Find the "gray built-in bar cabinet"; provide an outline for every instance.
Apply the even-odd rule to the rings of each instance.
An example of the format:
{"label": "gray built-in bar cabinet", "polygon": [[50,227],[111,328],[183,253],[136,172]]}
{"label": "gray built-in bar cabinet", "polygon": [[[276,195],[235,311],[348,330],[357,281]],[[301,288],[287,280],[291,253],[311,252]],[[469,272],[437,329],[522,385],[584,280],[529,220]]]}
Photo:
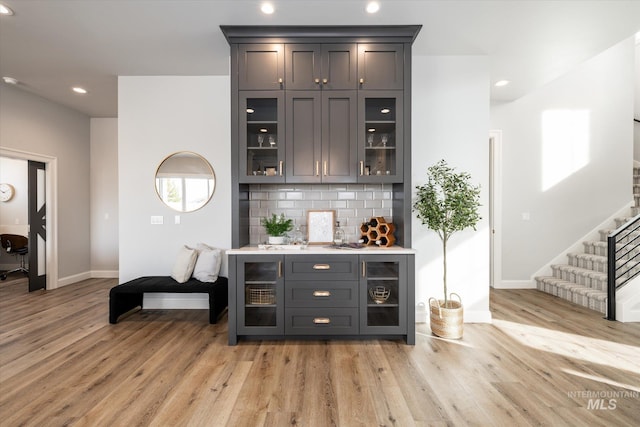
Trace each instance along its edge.
{"label": "gray built-in bar cabinet", "polygon": [[[382,338],[404,339],[408,345],[415,342],[415,264],[411,241],[411,46],[422,26],[416,25],[394,26],[220,26],[231,50],[232,249],[227,251],[229,263],[229,345],[235,345],[239,338],[276,339]],[[370,246],[353,250],[336,249],[326,246],[310,246],[302,251],[288,247],[264,249],[255,244],[250,232],[256,221],[251,215],[252,192],[257,188],[288,190],[297,185],[308,186],[380,186],[389,196],[395,230],[396,245],[389,247]]]}

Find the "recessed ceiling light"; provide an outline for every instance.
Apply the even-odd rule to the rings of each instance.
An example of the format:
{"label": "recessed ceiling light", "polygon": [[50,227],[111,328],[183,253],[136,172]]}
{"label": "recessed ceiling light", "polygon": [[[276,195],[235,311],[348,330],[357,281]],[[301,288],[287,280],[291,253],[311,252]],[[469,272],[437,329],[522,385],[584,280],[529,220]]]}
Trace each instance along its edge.
{"label": "recessed ceiling light", "polygon": [[81,87],[72,87],[72,89],[75,93],[82,94],[87,94],[88,92],[87,90]]}
{"label": "recessed ceiling light", "polygon": [[386,114],[390,113],[391,110],[388,108],[383,108],[382,110],[381,108],[381,112],[382,114]]}
{"label": "recessed ceiling light", "polygon": [[268,129],[264,128],[259,129],[259,131],[263,133],[269,132],[268,131]]}
{"label": "recessed ceiling light", "polygon": [[374,132],[377,130],[374,128],[370,128],[369,127],[368,132]]}
{"label": "recessed ceiling light", "polygon": [[275,9],[271,3],[263,3],[261,7],[261,11],[266,14],[273,14]]}
{"label": "recessed ceiling light", "polygon": [[3,15],[10,16],[14,14],[13,10],[4,4],[0,3],[0,15]]}
{"label": "recessed ceiling light", "polygon": [[493,84],[497,87],[502,87],[507,85],[511,83],[510,82],[509,80],[500,80]]}
{"label": "recessed ceiling light", "polygon": [[6,77],[2,77],[3,81],[8,84],[16,85],[18,84],[18,80],[12,77],[4,76]]}
{"label": "recessed ceiling light", "polygon": [[372,1],[368,3],[366,7],[366,11],[371,14],[375,13],[379,11],[380,7],[379,3],[375,1]]}
{"label": "recessed ceiling light", "polygon": [[255,110],[252,108],[248,108],[247,107],[246,112],[250,114],[253,113],[254,113]]}

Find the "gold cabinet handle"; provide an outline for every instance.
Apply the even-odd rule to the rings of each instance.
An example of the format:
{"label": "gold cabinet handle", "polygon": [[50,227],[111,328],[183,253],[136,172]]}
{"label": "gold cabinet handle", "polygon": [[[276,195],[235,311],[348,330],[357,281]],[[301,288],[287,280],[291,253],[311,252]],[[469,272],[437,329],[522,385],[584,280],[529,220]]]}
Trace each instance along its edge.
{"label": "gold cabinet handle", "polygon": [[326,78],[325,77],[322,81],[323,84],[327,84],[328,83],[328,79]]}
{"label": "gold cabinet handle", "polygon": [[331,322],[330,318],[314,318],[313,321],[314,324],[330,324]]}
{"label": "gold cabinet handle", "polygon": [[332,267],[328,264],[314,264],[313,269],[316,270],[330,270],[331,268]]}
{"label": "gold cabinet handle", "polygon": [[359,163],[360,171],[360,176],[363,176],[364,174],[364,161],[360,161]]}
{"label": "gold cabinet handle", "polygon": [[282,276],[282,261],[278,261],[278,277],[281,278]]}
{"label": "gold cabinet handle", "polygon": [[315,78],[315,82],[316,84],[320,84],[320,79],[319,78]]}
{"label": "gold cabinet handle", "polygon": [[360,78],[359,81],[360,84],[364,84],[364,78]]}
{"label": "gold cabinet handle", "polygon": [[321,162],[317,161],[316,162],[316,171],[315,175],[318,176],[320,175],[319,168],[320,167],[319,164]]}
{"label": "gold cabinet handle", "polygon": [[327,176],[328,172],[328,165],[327,161],[324,161],[323,164],[323,175],[326,176]]}
{"label": "gold cabinet handle", "polygon": [[278,83],[282,85],[283,84],[283,80],[284,79],[280,78],[278,79]]}
{"label": "gold cabinet handle", "polygon": [[362,277],[366,277],[366,262],[364,261],[362,261]]}
{"label": "gold cabinet handle", "polygon": [[331,296],[331,292],[330,291],[322,290],[317,290],[313,292],[313,296],[316,297],[329,297]]}
{"label": "gold cabinet handle", "polygon": [[279,162],[279,176],[283,176],[283,162],[281,159]]}

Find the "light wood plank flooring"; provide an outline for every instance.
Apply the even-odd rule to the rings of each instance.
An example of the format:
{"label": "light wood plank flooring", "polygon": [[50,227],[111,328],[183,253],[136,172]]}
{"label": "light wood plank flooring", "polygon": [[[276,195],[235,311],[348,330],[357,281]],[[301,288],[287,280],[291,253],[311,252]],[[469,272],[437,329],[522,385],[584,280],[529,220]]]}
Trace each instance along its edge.
{"label": "light wood plank flooring", "polygon": [[208,313],[203,310],[146,310],[130,315],[115,326],[108,323],[108,290],[118,282],[114,279],[92,279],[51,291],[27,292],[25,279],[0,281],[0,425],[5,426],[342,426],[393,426],[434,425],[527,426],[531,425],[568,426],[633,426],[640,421],[640,325],[604,321],[599,314],[534,290],[501,290],[490,293],[494,324],[466,324],[463,340],[447,341],[432,336],[425,324],[419,324],[415,347],[396,341],[241,341],[236,347],[227,347],[227,315],[216,325],[208,325]]}

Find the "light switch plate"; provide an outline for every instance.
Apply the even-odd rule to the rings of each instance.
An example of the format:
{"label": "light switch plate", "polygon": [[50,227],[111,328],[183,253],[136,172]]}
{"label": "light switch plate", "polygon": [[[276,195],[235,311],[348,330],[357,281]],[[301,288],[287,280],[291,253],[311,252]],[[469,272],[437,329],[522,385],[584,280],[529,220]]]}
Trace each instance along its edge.
{"label": "light switch plate", "polygon": [[154,225],[159,225],[163,224],[163,216],[151,216],[151,224]]}

